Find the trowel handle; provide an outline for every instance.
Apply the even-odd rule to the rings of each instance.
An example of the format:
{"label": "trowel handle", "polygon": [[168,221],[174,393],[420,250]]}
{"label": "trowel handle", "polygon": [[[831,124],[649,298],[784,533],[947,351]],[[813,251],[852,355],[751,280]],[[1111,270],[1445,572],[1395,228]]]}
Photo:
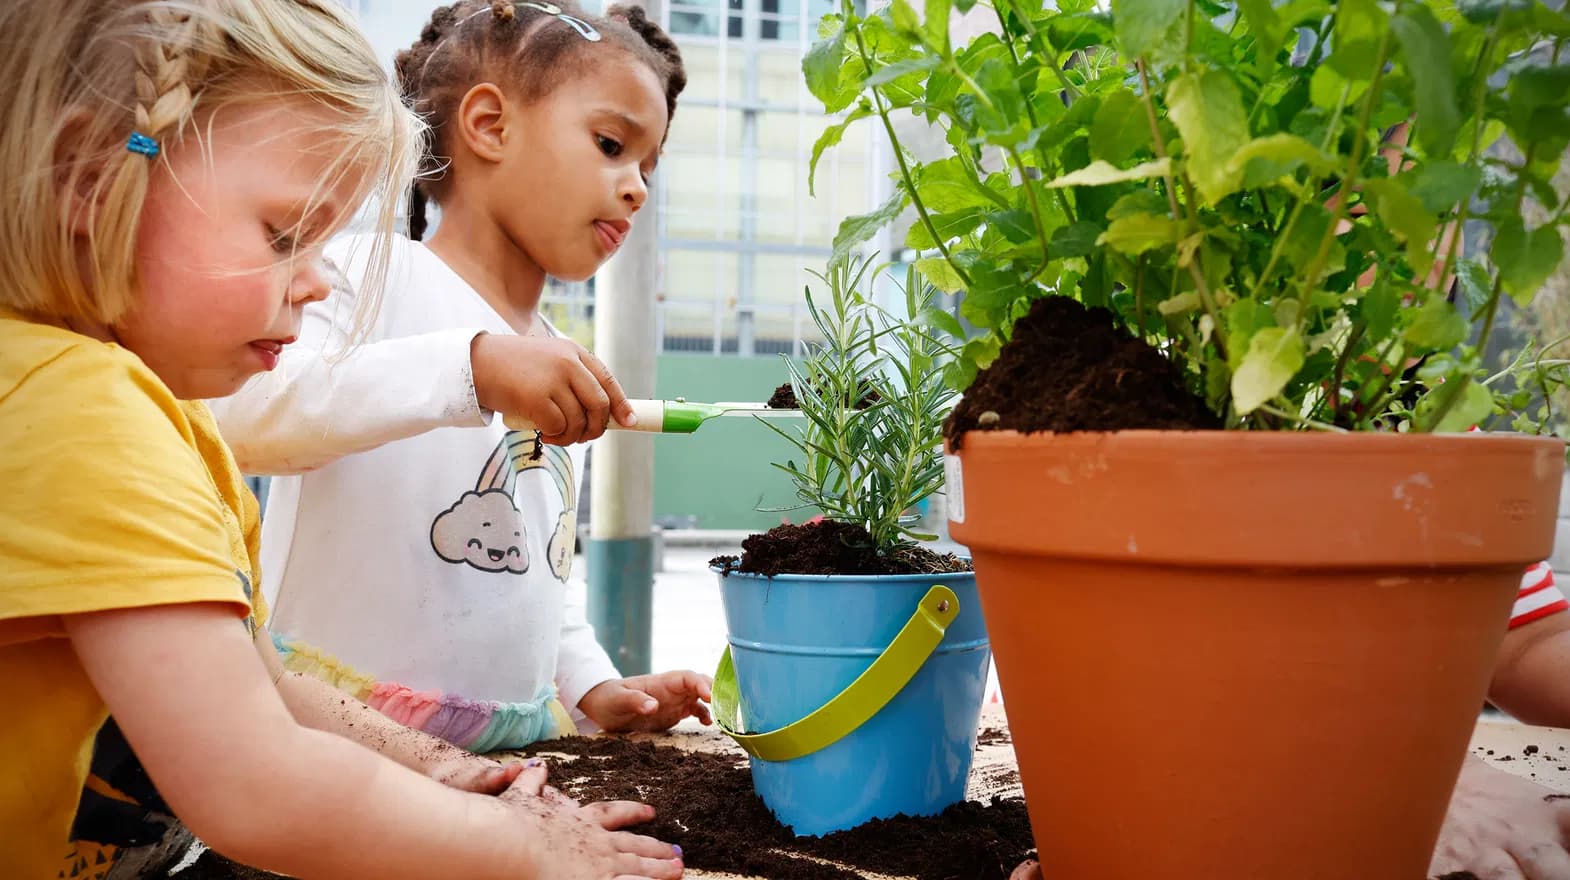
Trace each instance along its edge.
{"label": "trowel handle", "polygon": [[[667,402],[662,400],[629,399],[628,402],[637,418],[637,424],[629,428],[624,426],[612,417],[608,425],[610,429],[657,433],[665,431],[666,411]],[[505,414],[503,420],[505,425],[510,429],[520,431],[538,431],[537,427],[524,416],[515,414]]]}

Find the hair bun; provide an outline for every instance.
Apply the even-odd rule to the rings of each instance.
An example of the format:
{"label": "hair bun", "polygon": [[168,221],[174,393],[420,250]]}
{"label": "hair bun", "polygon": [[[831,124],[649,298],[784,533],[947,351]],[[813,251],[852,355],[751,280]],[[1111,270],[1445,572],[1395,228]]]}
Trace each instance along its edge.
{"label": "hair bun", "polygon": [[516,9],[514,3],[509,0],[494,0],[491,4],[491,10],[495,19],[499,21],[509,22],[514,20],[516,16]]}

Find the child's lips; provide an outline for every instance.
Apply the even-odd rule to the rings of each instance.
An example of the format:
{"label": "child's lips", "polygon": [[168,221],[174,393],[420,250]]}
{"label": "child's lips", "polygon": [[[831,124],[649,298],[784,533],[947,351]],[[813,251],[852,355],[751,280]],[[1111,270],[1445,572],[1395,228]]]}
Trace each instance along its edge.
{"label": "child's lips", "polygon": [[295,341],[294,336],[283,339],[273,340],[260,340],[254,341],[249,345],[260,357],[264,369],[270,371],[276,368],[285,346]]}
{"label": "child's lips", "polygon": [[597,220],[594,224],[602,245],[609,252],[615,252],[624,241],[632,224],[626,221],[609,221]]}

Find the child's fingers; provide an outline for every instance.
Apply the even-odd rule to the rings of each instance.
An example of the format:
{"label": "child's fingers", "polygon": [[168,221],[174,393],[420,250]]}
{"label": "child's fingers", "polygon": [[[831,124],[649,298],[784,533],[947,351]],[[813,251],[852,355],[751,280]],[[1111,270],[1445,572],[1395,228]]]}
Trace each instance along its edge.
{"label": "child's fingers", "polygon": [[531,759],[523,764],[516,777],[501,795],[509,799],[540,797],[542,791],[546,786],[548,772],[544,762],[538,759]]}
{"label": "child's fingers", "polygon": [[526,768],[521,762],[511,762],[501,766],[487,768],[478,775],[471,790],[476,793],[492,795],[498,795],[507,790],[516,780]]}
{"label": "child's fingers", "polygon": [[580,808],[583,814],[592,822],[607,830],[613,831],[651,821],[655,816],[655,809],[649,805],[633,801],[609,801],[587,804]]}
{"label": "child's fingers", "polygon": [[535,429],[539,431],[545,439],[550,440],[562,434],[567,429],[567,419],[553,399],[547,398],[538,408],[536,412],[528,414],[534,422]]}
{"label": "child's fingers", "polygon": [[639,858],[636,862],[619,866],[620,868],[631,869],[631,873],[618,874],[615,880],[679,880],[683,875],[683,864],[679,861],[663,861],[644,858]]}
{"label": "child's fingers", "polygon": [[689,714],[698,719],[700,723],[706,726],[712,724],[712,716],[708,707],[703,702],[694,702],[689,709]]}
{"label": "child's fingers", "polygon": [[648,715],[658,710],[660,705],[659,701],[646,691],[636,688],[624,687],[615,697],[617,710],[622,713],[635,716]]}
{"label": "child's fingers", "polygon": [[606,365],[589,351],[585,350],[580,353],[580,359],[593,376],[607,399],[609,412],[625,427],[632,427],[637,423],[637,419],[622,387]]}
{"label": "child's fingers", "polygon": [[564,418],[564,428],[552,436],[553,441],[559,440],[558,445],[569,445],[581,441],[587,422],[587,415],[574,390],[571,386],[557,389],[551,394],[551,399]]}
{"label": "child's fingers", "polygon": [[580,368],[572,371],[571,387],[579,403],[584,408],[586,419],[586,431],[583,439],[593,439],[603,434],[611,415],[611,400],[588,361],[593,357],[586,352],[580,352]]}
{"label": "child's fingers", "polygon": [[680,848],[648,836],[623,831],[611,832],[612,843],[618,852],[653,860],[675,860],[683,857]]}

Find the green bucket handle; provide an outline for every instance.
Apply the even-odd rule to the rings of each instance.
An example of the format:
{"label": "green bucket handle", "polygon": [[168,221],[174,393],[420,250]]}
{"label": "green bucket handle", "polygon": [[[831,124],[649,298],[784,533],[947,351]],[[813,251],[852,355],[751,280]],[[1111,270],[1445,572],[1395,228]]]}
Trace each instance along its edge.
{"label": "green bucket handle", "polygon": [[936,585],[928,591],[897,636],[867,670],[823,706],[792,724],[770,732],[747,734],[737,730],[738,687],[729,645],[725,649],[714,677],[712,692],[715,719],[722,731],[751,756],[773,762],[789,761],[817,752],[854,731],[881,711],[919,671],[944,637],[947,629],[961,611],[956,594],[946,586]]}

